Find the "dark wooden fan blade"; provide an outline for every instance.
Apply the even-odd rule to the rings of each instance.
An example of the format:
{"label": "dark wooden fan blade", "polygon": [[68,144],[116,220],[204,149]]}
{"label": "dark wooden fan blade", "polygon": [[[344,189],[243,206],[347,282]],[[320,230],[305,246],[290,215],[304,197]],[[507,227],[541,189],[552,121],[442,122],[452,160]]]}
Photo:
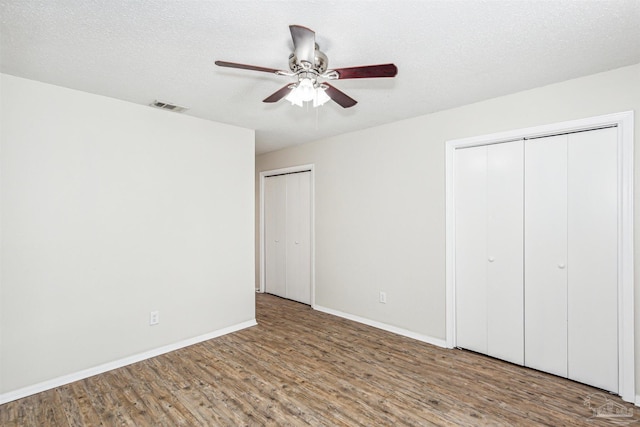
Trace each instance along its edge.
{"label": "dark wooden fan blade", "polygon": [[338,73],[339,79],[371,78],[390,77],[395,77],[397,73],[397,67],[391,63],[389,64],[384,64],[363,66],[355,67],[343,68],[332,70]]}
{"label": "dark wooden fan blade", "polygon": [[358,102],[355,100],[336,88],[327,83],[323,83],[323,86],[327,86],[325,91],[328,96],[334,101],[340,105],[344,108],[349,108],[353,106]]}
{"label": "dark wooden fan blade", "polygon": [[290,25],[290,30],[293,41],[295,54],[299,62],[305,62],[313,66],[315,62],[315,32],[305,27],[297,25]]}
{"label": "dark wooden fan blade", "polygon": [[280,100],[286,96],[288,95],[291,90],[290,85],[286,85],[268,97],[263,100],[263,102],[268,103],[274,103]]}
{"label": "dark wooden fan blade", "polygon": [[215,61],[215,64],[219,66],[233,68],[264,72],[273,73],[277,73],[279,70],[263,67],[244,64],[230,62],[222,61]]}

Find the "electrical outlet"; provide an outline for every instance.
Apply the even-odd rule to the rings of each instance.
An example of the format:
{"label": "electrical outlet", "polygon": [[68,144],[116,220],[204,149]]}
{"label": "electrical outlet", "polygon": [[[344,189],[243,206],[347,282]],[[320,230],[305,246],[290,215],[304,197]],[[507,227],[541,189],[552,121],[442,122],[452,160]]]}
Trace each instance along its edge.
{"label": "electrical outlet", "polygon": [[157,325],[159,322],[159,311],[151,311],[150,314],[149,321],[149,325]]}
{"label": "electrical outlet", "polygon": [[379,302],[385,304],[386,304],[387,300],[386,296],[386,292],[382,292],[382,290],[379,294]]}

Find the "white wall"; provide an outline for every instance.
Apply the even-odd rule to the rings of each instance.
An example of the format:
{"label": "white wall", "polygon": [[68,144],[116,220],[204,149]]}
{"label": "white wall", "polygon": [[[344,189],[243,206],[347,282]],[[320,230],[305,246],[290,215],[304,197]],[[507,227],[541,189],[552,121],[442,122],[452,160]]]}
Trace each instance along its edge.
{"label": "white wall", "polygon": [[[254,195],[254,131],[248,130],[10,76],[1,75],[1,304],[0,395],[94,367],[254,320]],[[160,325],[149,326],[149,311],[160,310]]]}
{"label": "white wall", "polygon": [[[316,304],[325,307],[438,339],[445,340],[445,141],[449,140],[630,110],[640,111],[640,64],[506,96],[265,154],[256,158],[256,172],[302,164],[315,163]],[[637,204],[640,193],[640,126],[635,125],[635,170],[636,230],[640,230],[640,209]],[[635,274],[636,313],[640,313],[640,287],[637,279],[640,272],[640,249],[636,249]],[[640,340],[636,339],[636,384],[640,384]],[[378,291],[387,291],[387,304],[378,303]],[[640,233],[636,232],[635,245],[640,248]],[[636,337],[640,334],[640,321],[636,320]]]}

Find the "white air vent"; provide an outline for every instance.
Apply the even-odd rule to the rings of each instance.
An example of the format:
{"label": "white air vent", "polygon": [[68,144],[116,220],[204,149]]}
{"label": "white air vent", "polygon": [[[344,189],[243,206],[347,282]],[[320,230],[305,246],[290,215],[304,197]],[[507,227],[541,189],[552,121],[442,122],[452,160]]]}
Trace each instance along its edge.
{"label": "white air vent", "polygon": [[158,108],[175,112],[183,112],[189,109],[186,107],[173,104],[161,101],[155,100],[154,102],[149,105]]}

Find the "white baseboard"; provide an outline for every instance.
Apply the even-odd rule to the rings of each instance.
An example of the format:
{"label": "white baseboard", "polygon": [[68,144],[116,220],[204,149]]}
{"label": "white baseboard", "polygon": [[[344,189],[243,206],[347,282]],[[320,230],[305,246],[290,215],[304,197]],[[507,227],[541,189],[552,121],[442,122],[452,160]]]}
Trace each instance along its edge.
{"label": "white baseboard", "polygon": [[316,310],[340,317],[370,326],[420,341],[440,347],[448,348],[446,340],[436,338],[420,334],[401,328],[357,316],[317,305],[313,307]]}
{"label": "white baseboard", "polygon": [[70,374],[59,377],[19,389],[1,394],[0,395],[0,404],[2,404],[67,384],[138,362],[205,341],[250,327],[257,325],[256,319],[241,323],[206,334],[195,337],[161,347],[131,356],[110,362]]}
{"label": "white baseboard", "polygon": [[635,406],[636,406],[640,407],[640,395],[636,395],[635,398],[635,402],[633,402]]}

